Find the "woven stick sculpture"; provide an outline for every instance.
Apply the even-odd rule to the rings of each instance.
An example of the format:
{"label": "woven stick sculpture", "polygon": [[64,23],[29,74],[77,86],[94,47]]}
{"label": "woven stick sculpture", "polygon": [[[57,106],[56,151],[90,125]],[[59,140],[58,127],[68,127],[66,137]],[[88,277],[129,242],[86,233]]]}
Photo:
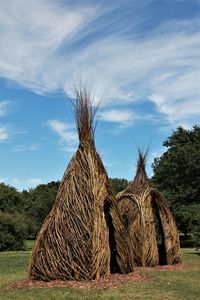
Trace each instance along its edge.
{"label": "woven stick sculpture", "polygon": [[[139,150],[139,157],[137,163],[137,170],[136,175],[132,183],[130,183],[128,187],[117,195],[117,199],[123,222],[126,231],[125,236],[126,243],[129,250],[125,260],[127,261],[123,271],[129,272],[133,270],[135,266],[152,266],[160,264],[173,264],[181,261],[179,238],[175,222],[166,201],[161,193],[151,187],[149,183],[145,169],[147,152],[144,154]],[[156,223],[158,223],[162,238],[162,243],[159,248],[157,244],[157,240]]]}
{"label": "woven stick sculpture", "polygon": [[162,243],[160,247],[160,263],[163,264],[173,264],[180,263],[181,261],[180,242],[178,233],[175,221],[166,200],[162,194],[156,189],[152,189],[152,204],[155,211],[155,214],[160,225],[160,230],[162,239]]}
{"label": "woven stick sculpture", "polygon": [[29,274],[29,279],[46,280],[62,279],[65,280],[90,280],[108,276],[110,272],[118,270],[118,262],[119,258],[123,249],[119,246],[117,251],[116,244],[122,245],[123,233],[123,228],[115,198],[112,193],[108,177],[101,160],[95,148],[94,139],[94,129],[93,125],[95,112],[88,94],[86,90],[82,91],[76,90],[75,114],[79,140],[79,146],[77,151],[71,160],[64,175],[60,185],[54,206],[46,218],[39,233],[30,259]]}

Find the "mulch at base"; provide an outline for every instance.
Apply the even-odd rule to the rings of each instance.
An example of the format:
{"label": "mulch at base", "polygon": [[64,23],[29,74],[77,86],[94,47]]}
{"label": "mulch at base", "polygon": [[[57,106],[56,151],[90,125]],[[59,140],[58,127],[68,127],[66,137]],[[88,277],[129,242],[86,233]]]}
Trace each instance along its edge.
{"label": "mulch at base", "polygon": [[91,289],[106,289],[119,287],[134,282],[150,281],[153,278],[148,275],[137,272],[131,272],[133,273],[125,274],[112,274],[106,278],[102,278],[98,280],[85,281],[74,281],[70,280],[68,281],[59,280],[55,280],[47,282],[43,281],[31,280],[32,281],[24,280],[10,285],[6,288],[18,288],[16,289],[25,288],[47,288],[60,287],[69,288],[86,289],[90,290]]}
{"label": "mulch at base", "polygon": [[160,265],[152,267],[135,267],[136,270],[143,270],[160,271],[180,270],[184,270],[199,269],[200,267],[200,265],[192,265],[188,264],[178,263],[179,264],[169,265]]}
{"label": "mulch at base", "polygon": [[127,274],[112,274],[106,278],[102,278],[98,280],[85,281],[76,281],[68,280],[70,281],[57,280],[53,280],[48,282],[44,281],[32,280],[22,280],[18,282],[9,285],[7,288],[19,289],[24,288],[47,288],[60,287],[69,288],[86,289],[90,290],[91,289],[106,289],[115,288],[126,285],[130,283],[136,282],[143,282],[153,280],[155,279],[149,275],[142,272],[141,271],[149,270],[154,271],[166,271],[196,269],[200,268],[200,265],[194,266],[196,265],[182,264],[177,264],[175,265],[169,265],[149,267],[136,267],[134,272]]}

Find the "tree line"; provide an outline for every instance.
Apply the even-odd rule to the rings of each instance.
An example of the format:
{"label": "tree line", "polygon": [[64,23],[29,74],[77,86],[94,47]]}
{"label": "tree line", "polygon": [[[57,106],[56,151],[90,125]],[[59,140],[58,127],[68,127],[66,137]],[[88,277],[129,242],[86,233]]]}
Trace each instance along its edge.
{"label": "tree line", "polygon": [[[153,185],[163,192],[174,214],[179,231],[183,233],[186,237],[190,235],[192,239],[194,246],[200,247],[200,126],[194,126],[190,131],[180,127],[172,133],[170,137],[165,140],[163,144],[166,148],[166,150],[161,157],[155,159],[153,165],[154,175],[150,180]],[[35,188],[19,192],[13,187],[0,183],[0,251],[9,250],[19,250],[24,248],[24,239],[35,239],[36,236],[45,218],[51,209],[54,203],[60,182],[53,181],[49,183],[39,185]],[[124,179],[115,178],[110,180],[115,195],[127,187],[128,181]]]}

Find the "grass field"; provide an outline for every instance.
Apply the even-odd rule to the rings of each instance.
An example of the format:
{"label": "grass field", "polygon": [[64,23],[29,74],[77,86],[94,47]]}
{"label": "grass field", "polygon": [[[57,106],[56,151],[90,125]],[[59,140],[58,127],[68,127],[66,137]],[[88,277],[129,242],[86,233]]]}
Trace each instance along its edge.
{"label": "grass field", "polygon": [[[95,299],[111,299],[115,300],[120,299],[170,299],[176,300],[177,299],[196,299],[194,300],[200,299],[200,268],[197,268],[185,270],[177,270],[171,271],[167,270],[163,271],[144,271],[152,276],[154,280],[146,282],[128,284],[127,286],[105,290],[83,290],[64,288],[53,288],[49,289],[45,288],[25,289],[7,289],[6,285],[27,277],[27,269],[32,243],[28,241],[27,246],[30,251],[16,252],[6,252],[0,253],[0,300],[11,299],[24,299],[22,300],[35,299],[39,300],[42,299],[48,300],[55,299]],[[183,249],[183,257],[184,263],[188,263],[196,266],[200,266],[200,253],[191,249]]]}

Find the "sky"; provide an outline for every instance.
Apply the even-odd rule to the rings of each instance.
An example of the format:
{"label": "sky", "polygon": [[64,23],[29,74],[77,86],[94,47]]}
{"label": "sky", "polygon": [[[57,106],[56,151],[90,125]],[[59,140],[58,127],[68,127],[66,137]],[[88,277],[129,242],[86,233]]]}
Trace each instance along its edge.
{"label": "sky", "polygon": [[135,171],[138,147],[144,150],[149,147],[147,170],[149,176],[153,175],[152,164],[155,157],[159,157],[166,150],[163,146],[163,142],[179,126],[189,129],[200,121],[200,0],[87,0],[83,1],[61,0],[0,0],[0,181],[13,186],[20,190],[32,188],[40,184],[60,180],[70,160],[77,148],[78,144],[72,106],[68,98],[73,97],[73,86],[82,84],[90,89],[95,103],[102,97],[101,106],[97,114],[98,123],[95,136],[96,146],[108,173],[109,177],[132,179]]}

